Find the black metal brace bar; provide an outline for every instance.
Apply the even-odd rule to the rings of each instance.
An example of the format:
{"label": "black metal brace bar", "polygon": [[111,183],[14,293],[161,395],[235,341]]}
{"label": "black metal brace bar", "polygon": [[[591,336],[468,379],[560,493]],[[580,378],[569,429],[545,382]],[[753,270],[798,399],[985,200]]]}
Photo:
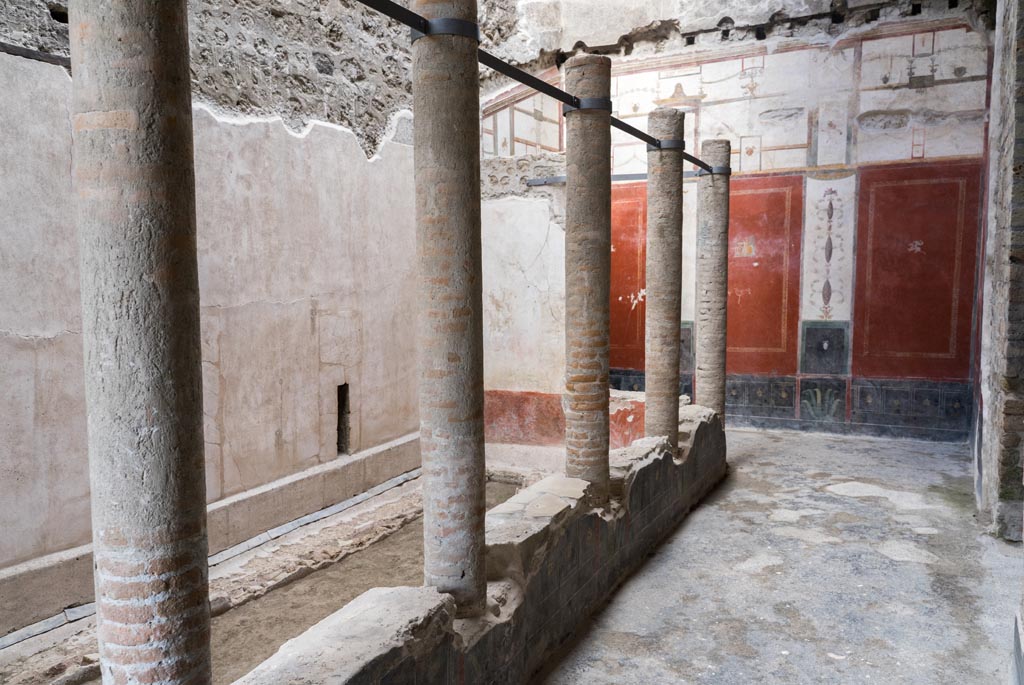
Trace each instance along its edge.
{"label": "black metal brace bar", "polygon": [[645,142],[649,145],[660,147],[660,141],[656,138],[630,125],[615,117],[612,117],[610,122],[612,127],[616,128],[640,140]]}
{"label": "black metal brace bar", "polygon": [[478,59],[481,64],[561,102],[572,107],[579,107],[579,99],[572,95],[520,69],[511,65],[479,48],[478,53]]}
{"label": "black metal brace bar", "polygon": [[70,69],[71,65],[70,59],[67,57],[47,53],[11,44],[0,42],[0,53],[5,53],[27,59],[58,65]]}
{"label": "black metal brace bar", "polygon": [[[707,173],[716,173],[716,167],[713,167],[699,158],[695,157],[684,151],[680,153],[684,159],[691,162]],[[728,169],[728,166],[723,168]]]}
{"label": "black metal brace bar", "polygon": [[[521,83],[574,109],[582,108],[580,99],[498,58],[482,49],[478,49],[478,59],[479,63]],[[363,4],[411,28],[415,39],[431,33],[430,26],[432,21],[390,0],[357,0]],[[612,116],[609,121],[612,126],[646,143],[651,147],[661,149],[662,141]],[[693,163],[705,172],[722,174],[729,173],[729,167],[713,167],[682,150],[683,158]],[[454,30],[447,23],[434,33],[456,33],[460,35],[468,35],[462,26]],[[455,20],[439,19],[434,22],[451,22]],[[459,22],[467,25],[472,22]],[[673,146],[664,149],[677,149]]]}

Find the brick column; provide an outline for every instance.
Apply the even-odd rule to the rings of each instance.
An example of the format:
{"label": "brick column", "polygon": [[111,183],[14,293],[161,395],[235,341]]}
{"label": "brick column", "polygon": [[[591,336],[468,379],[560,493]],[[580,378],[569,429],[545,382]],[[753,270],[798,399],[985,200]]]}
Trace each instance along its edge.
{"label": "brick column", "polygon": [[[566,137],[567,197],[565,246],[566,308],[565,318],[566,352],[565,392],[562,403],[566,422],[566,474],[592,482],[597,503],[607,500],[609,476],[609,328],[611,208],[610,109],[587,108],[566,113]],[[565,65],[566,90],[579,98],[610,98],[610,58],[584,54],[571,58]]]}
{"label": "brick column", "polygon": [[98,638],[104,683],[201,683],[210,681],[205,480],[189,50],[186,0],[76,0],[70,4],[71,55],[74,74],[72,111],[75,209],[80,241],[82,311]]}
{"label": "brick column", "polygon": [[[483,417],[482,277],[480,225],[479,84],[476,40],[465,36],[439,35],[422,37],[413,44],[414,149],[419,280],[419,402],[424,488],[424,582],[454,596],[461,616],[483,613],[486,596],[484,555],[485,473]],[[448,18],[477,22],[476,0],[414,0],[412,9],[429,19]]]}
{"label": "brick column", "polygon": [[[729,174],[716,173],[702,175],[698,182],[697,282],[696,320],[695,325],[696,355],[695,402],[715,410],[725,420],[726,344],[728,285]],[[700,158],[713,167],[729,167],[731,148],[728,140],[710,140],[703,143]]]}
{"label": "brick column", "polygon": [[[667,436],[673,447],[678,447],[680,364],[680,339],[682,268],[682,187],[684,162],[681,149],[650,149],[648,153],[645,349],[645,436]],[[658,108],[648,116],[648,132],[660,140],[682,140],[684,133],[684,113],[671,108]]]}

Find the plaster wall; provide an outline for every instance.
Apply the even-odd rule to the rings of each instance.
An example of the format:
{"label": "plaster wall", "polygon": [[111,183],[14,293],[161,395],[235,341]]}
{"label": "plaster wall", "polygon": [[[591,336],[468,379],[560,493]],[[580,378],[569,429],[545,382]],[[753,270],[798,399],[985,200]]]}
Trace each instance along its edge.
{"label": "plaster wall", "polygon": [[549,198],[535,196],[519,197],[509,196],[483,202],[482,212],[484,296],[485,304],[485,387],[555,393],[562,392],[564,361],[564,299],[565,295],[564,228],[552,215]]}
{"label": "plaster wall", "polygon": [[[411,147],[395,139],[408,139],[408,115],[396,118],[378,154],[368,160],[354,134],[337,126],[316,124],[295,135],[277,119],[224,118],[199,105],[194,110],[207,483],[211,503],[337,460],[337,386],[349,384],[351,454],[409,435],[418,428],[413,340],[408,323],[413,320],[414,242]],[[71,80],[63,68],[0,53],[0,85],[7,95],[0,102],[0,163],[7,170],[0,182],[0,383],[4,388],[0,410],[0,516],[11,533],[0,539],[0,569],[90,541],[76,237],[70,199],[70,133],[67,111]],[[318,490],[308,505],[318,508],[333,497]],[[282,523],[303,507],[281,506]]]}

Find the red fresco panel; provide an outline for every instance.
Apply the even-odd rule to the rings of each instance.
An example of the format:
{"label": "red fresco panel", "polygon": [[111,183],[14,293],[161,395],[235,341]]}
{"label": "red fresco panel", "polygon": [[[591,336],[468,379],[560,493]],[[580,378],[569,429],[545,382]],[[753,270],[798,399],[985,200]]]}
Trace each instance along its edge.
{"label": "red fresco panel", "polygon": [[862,377],[899,378],[911,377],[948,380],[969,379],[972,317],[980,211],[982,167],[977,163],[944,163],[936,164],[876,168],[860,172],[853,340],[853,374]]}
{"label": "red fresco panel", "polygon": [[[485,395],[485,439],[487,443],[498,443],[557,446],[564,444],[565,424],[560,395],[523,391],[486,390]],[[645,405],[642,397],[626,399],[613,398],[609,414],[611,448],[616,449],[630,445],[635,440],[644,436]]]}
{"label": "red fresco panel", "polygon": [[613,184],[612,189],[612,238],[610,304],[610,364],[611,368],[644,370],[645,316],[645,305],[642,292],[645,286],[646,232],[646,182],[625,184]]}
{"label": "red fresco panel", "polygon": [[800,287],[800,258],[803,203],[803,176],[774,176],[757,178],[733,178],[730,191],[729,264],[728,285],[727,372],[731,374],[756,374],[791,375],[797,372]]}

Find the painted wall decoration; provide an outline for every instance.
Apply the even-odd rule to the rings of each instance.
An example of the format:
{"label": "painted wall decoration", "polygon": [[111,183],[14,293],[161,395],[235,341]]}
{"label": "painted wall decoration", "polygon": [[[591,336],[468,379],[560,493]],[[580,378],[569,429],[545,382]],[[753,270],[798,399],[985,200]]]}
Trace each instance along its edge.
{"label": "painted wall decoration", "polygon": [[[728,356],[730,417],[748,423],[960,439],[969,431],[971,417],[960,410],[970,405],[970,329],[978,248],[980,183],[990,74],[988,37],[961,19],[908,18],[871,25],[823,44],[793,38],[616,58],[613,63],[612,96],[616,115],[644,131],[650,111],[663,104],[684,110],[686,147],[694,152],[709,138],[728,138],[733,150]],[[624,390],[643,390],[643,183],[615,185],[612,317],[612,386]],[[540,148],[556,139],[550,130],[531,143],[518,134],[530,130],[520,114],[501,125],[502,114],[528,95],[513,88],[486,102],[484,154],[521,154],[528,144]],[[695,285],[696,178],[684,178],[682,330],[692,336]],[[618,130],[612,130],[612,161],[615,174],[645,174],[646,146]],[[692,387],[692,350],[682,349],[681,391]],[[500,148],[497,126],[515,127],[515,150]],[[551,69],[542,76],[555,83],[561,75]],[[533,101],[519,109],[538,112]]]}
{"label": "painted wall decoration", "polygon": [[850,320],[853,291],[853,250],[855,219],[856,175],[852,172],[844,172],[844,176],[820,178],[807,177],[804,228],[801,315],[802,320],[845,321]]}
{"label": "painted wall decoration", "polygon": [[977,163],[962,164],[936,163],[862,170],[859,200],[857,287],[853,336],[853,375],[865,377],[890,378],[912,377],[949,380],[969,379],[971,351],[971,322],[979,229],[982,166]]}
{"label": "painted wall decoration", "polygon": [[610,323],[611,329],[610,366],[619,369],[644,369],[645,314],[646,206],[646,183],[613,184],[612,197],[612,231]]}
{"label": "painted wall decoration", "polygon": [[799,176],[772,176],[759,178],[735,178],[730,189],[730,234],[727,348],[727,372],[741,374],[758,373],[778,375],[793,374],[797,371],[798,348],[800,258],[803,196],[803,178]]}

